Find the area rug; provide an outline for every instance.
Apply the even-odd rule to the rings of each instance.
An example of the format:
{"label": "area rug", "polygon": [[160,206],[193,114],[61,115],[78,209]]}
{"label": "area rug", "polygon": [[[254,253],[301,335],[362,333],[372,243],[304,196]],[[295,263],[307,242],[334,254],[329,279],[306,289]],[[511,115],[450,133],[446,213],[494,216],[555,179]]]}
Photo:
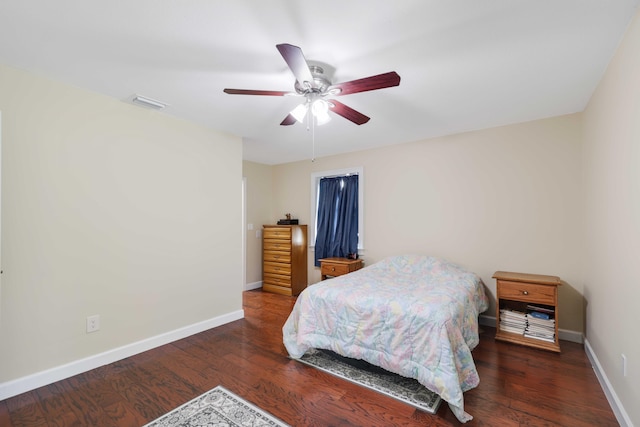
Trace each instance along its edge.
{"label": "area rug", "polygon": [[206,426],[211,427],[215,426],[234,427],[260,427],[267,426],[284,427],[288,425],[222,387],[217,387],[177,408],[143,427],[193,427]]}
{"label": "area rug", "polygon": [[433,414],[438,410],[441,402],[440,396],[426,388],[416,380],[404,377],[390,372],[364,361],[343,357],[334,352],[327,350],[310,349],[302,356],[299,361],[344,379],[379,392],[406,403],[426,412]]}

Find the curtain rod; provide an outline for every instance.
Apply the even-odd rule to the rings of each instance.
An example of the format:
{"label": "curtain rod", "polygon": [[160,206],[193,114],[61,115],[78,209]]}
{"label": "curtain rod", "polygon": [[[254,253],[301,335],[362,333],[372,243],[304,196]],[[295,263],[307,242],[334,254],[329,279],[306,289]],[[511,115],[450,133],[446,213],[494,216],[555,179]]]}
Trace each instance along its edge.
{"label": "curtain rod", "polygon": [[320,177],[320,179],[329,178],[342,177],[355,175],[359,175],[359,173],[358,172],[354,172],[352,173],[340,174],[325,176]]}

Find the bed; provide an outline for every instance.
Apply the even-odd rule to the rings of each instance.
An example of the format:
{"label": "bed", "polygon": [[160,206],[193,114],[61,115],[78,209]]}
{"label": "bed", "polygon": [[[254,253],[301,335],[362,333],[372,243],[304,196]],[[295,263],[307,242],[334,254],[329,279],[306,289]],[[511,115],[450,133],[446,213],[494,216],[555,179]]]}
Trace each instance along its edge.
{"label": "bed", "polygon": [[479,343],[478,328],[478,315],[489,307],[482,282],[477,275],[443,259],[417,255],[404,255],[390,257],[352,273],[323,281],[306,288],[299,296],[289,317],[283,327],[283,342],[290,356],[296,360],[311,348],[331,350],[345,357],[363,360],[397,374],[415,379],[446,401],[457,418],[463,423],[473,418],[464,411],[463,393],[480,384],[471,351]]}

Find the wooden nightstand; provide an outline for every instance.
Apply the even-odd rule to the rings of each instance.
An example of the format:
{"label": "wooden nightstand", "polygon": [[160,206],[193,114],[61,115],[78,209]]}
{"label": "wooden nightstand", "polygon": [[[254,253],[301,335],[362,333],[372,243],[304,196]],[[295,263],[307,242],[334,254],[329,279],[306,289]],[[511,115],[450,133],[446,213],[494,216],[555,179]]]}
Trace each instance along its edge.
{"label": "wooden nightstand", "polygon": [[[560,353],[560,347],[558,335],[558,287],[561,283],[560,277],[498,271],[492,276],[497,280],[496,295],[496,334],[495,339],[529,346]],[[532,312],[542,313],[537,316],[549,317],[543,321],[544,328],[551,329],[552,337],[548,338],[535,337],[533,332],[514,332],[509,325],[502,326],[500,322],[502,317],[526,315],[530,317]],[[508,310],[506,314],[501,313],[501,310]],[[531,322],[537,322],[534,318]]]}
{"label": "wooden nightstand", "polygon": [[363,264],[361,259],[357,259],[337,258],[330,258],[320,259],[321,267],[321,280],[325,280],[329,276],[333,277],[343,275],[361,269]]}

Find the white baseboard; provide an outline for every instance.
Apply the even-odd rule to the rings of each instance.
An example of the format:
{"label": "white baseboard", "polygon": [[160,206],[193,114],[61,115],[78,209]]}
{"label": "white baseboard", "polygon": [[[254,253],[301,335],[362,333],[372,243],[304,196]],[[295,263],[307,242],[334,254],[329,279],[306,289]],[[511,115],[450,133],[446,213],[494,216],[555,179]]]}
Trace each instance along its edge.
{"label": "white baseboard", "polygon": [[213,328],[244,318],[244,310],[239,310],[194,324],[114,349],[63,365],[0,384],[0,401],[20,394],[70,377],[143,352],[204,331]]}
{"label": "white baseboard", "polygon": [[584,334],[580,332],[562,329],[559,329],[558,333],[559,335],[559,339],[562,340],[576,343],[583,344],[584,342]]}
{"label": "white baseboard", "polygon": [[584,342],[585,346],[585,351],[591,363],[597,378],[613,411],[615,416],[621,427],[633,427],[633,424],[629,416],[626,412],[610,382],[597,357],[586,338]]}
{"label": "white baseboard", "polygon": [[259,282],[247,283],[245,284],[244,289],[246,291],[256,289],[258,289],[262,287],[262,281],[257,281]]}
{"label": "white baseboard", "polygon": [[[576,331],[567,330],[563,329],[559,329],[558,333],[560,341],[561,340],[583,344],[584,340],[583,333]],[[496,327],[497,322],[495,317],[491,316],[483,315],[479,315],[479,324],[485,326]]]}

